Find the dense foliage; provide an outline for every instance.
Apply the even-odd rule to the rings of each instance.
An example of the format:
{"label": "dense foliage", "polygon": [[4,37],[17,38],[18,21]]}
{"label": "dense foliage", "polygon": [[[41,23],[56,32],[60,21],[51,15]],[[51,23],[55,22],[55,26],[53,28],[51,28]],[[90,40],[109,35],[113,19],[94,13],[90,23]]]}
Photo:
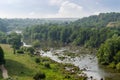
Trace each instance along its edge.
{"label": "dense foliage", "polygon": [[16,33],[12,33],[8,35],[7,36],[7,42],[13,46],[14,48],[19,49],[22,43],[21,42],[21,35]]}
{"label": "dense foliage", "polygon": [[120,36],[114,35],[113,36],[113,37],[109,39],[106,40],[104,44],[101,45],[99,49],[97,54],[99,62],[102,64],[108,64],[106,65],[111,64],[109,65],[113,64],[117,65],[116,68],[120,68],[119,63],[120,65]]}
{"label": "dense foliage", "polygon": [[18,50],[20,48],[22,44],[21,39],[21,35],[16,33],[12,33],[8,35],[7,36],[7,43],[11,44],[14,50],[14,54],[17,48]]}
{"label": "dense foliage", "polygon": [[26,29],[24,32],[24,38],[25,40],[29,40],[29,42],[33,42],[35,45],[36,40],[38,44],[38,40],[39,40],[41,45],[44,44],[48,46],[50,43],[54,45],[54,46],[57,45],[61,44],[66,45],[70,44],[79,46],[94,47],[99,47],[106,39],[110,38],[115,34],[116,34],[120,35],[120,30],[119,26],[118,28],[105,28],[107,27],[103,28],[85,28],[77,27],[77,28],[72,26],[68,27],[56,25],[48,25],[50,26],[42,25],[35,25],[35,26],[27,28]]}
{"label": "dense foliage", "polygon": [[26,42],[34,43],[39,40],[41,45],[45,44],[46,46],[50,45],[51,46],[66,45],[70,44],[79,46],[94,47],[99,47],[106,39],[110,38],[115,34],[116,34],[120,35],[120,30],[119,25],[115,27],[105,27],[111,22],[116,22],[120,21],[120,13],[101,13],[101,14],[97,16],[97,15],[84,18],[78,20],[69,24],[65,24],[61,25],[59,24],[47,24],[39,25],[35,25],[31,27],[27,27],[24,31],[24,40],[28,40]]}
{"label": "dense foliage", "polygon": [[31,27],[29,26],[35,25],[48,24],[54,24],[52,23],[56,24],[55,23],[61,24],[68,23],[72,21],[73,21],[77,20],[73,18],[74,19],[71,19],[67,18],[69,19],[65,18],[60,18],[56,19],[58,18],[53,19],[55,18],[47,19],[48,18],[44,19],[37,19],[33,18],[33,19],[28,18],[24,19],[19,18],[16,18],[12,19],[0,19],[7,24],[7,30],[9,31],[10,30],[23,29],[26,27]]}
{"label": "dense foliage", "polygon": [[[120,13],[116,13],[112,12],[114,13],[100,13],[99,15],[95,15],[88,17],[83,18],[78,20],[74,22],[73,21],[73,25],[83,27],[106,27],[108,23],[109,24],[111,22],[115,22],[120,21]],[[71,25],[72,25],[72,24],[71,23]]]}
{"label": "dense foliage", "polygon": [[5,64],[4,53],[2,48],[0,46],[0,65]]}

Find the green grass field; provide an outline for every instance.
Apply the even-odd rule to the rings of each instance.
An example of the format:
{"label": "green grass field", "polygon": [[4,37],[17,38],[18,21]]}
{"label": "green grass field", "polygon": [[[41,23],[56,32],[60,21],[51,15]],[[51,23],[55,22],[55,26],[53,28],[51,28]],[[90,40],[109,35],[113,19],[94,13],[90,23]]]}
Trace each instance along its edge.
{"label": "green grass field", "polygon": [[[46,77],[44,80],[83,80],[83,78],[77,76],[75,72],[75,74],[73,74],[68,71],[67,71],[64,69],[65,65],[58,63],[57,63],[53,61],[48,58],[45,58],[37,56],[31,56],[26,53],[27,54],[13,54],[13,51],[11,47],[9,46],[11,45],[4,44],[0,44],[0,45],[3,49],[5,54],[4,53],[6,61],[5,67],[7,68],[9,76],[12,78],[14,79],[12,80],[34,80],[33,77],[36,73],[40,71],[41,72],[45,73]],[[50,68],[45,67],[45,65],[43,64],[48,63],[50,64]],[[37,58],[40,59],[40,62],[38,63],[35,62],[36,57]],[[0,80],[2,80],[1,71],[0,73]]]}

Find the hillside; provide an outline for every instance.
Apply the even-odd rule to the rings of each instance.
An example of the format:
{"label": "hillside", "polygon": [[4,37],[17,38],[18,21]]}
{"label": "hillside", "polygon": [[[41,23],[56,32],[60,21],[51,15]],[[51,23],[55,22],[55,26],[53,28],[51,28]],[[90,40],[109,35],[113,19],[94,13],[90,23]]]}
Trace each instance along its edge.
{"label": "hillside", "polygon": [[15,29],[19,29],[35,25],[50,24],[57,24],[64,25],[69,24],[69,26],[85,27],[103,27],[107,26],[110,22],[116,22],[120,21],[120,13],[117,13],[113,12],[111,13],[101,13],[98,15],[93,15],[88,17],[80,18],[82,19],[72,18],[40,18],[42,19],[38,18],[39,19],[31,18],[27,18],[23,19],[19,18],[7,19],[0,19],[0,30],[3,31],[9,31]]}
{"label": "hillside", "polygon": [[[6,65],[5,65],[8,71],[9,76],[13,79],[11,80],[34,80],[33,77],[34,77],[36,73],[41,72],[45,74],[46,78],[43,80],[82,80],[82,77],[77,77],[77,75],[75,74],[71,74],[71,72],[65,70],[64,67],[68,66],[66,65],[68,64],[63,65],[55,62],[49,59],[49,58],[37,56],[32,56],[31,54],[31,56],[27,54],[13,54],[12,48],[10,48],[10,45],[2,44],[0,44],[0,45],[3,49],[5,53]],[[0,80],[2,80],[2,76],[0,71]],[[39,58],[40,62],[37,62],[36,64],[36,59],[38,60]],[[51,66],[46,66],[46,64],[48,64]],[[74,67],[74,68],[78,69],[75,67]]]}
{"label": "hillside", "polygon": [[7,26],[8,30],[17,29],[19,29],[32,26],[35,25],[48,24],[59,24],[70,23],[72,21],[78,20],[75,18],[37,18],[39,19],[35,18],[27,18],[23,19],[19,18],[14,18],[12,19],[0,19],[7,24]]}
{"label": "hillside", "polygon": [[83,18],[78,20],[72,23],[75,25],[81,27],[106,27],[109,22],[113,22],[120,21],[120,13],[116,13],[112,12],[113,13],[100,13],[99,15],[95,15]]}
{"label": "hillside", "polygon": [[0,19],[0,32],[6,32],[7,30],[7,23],[2,19]]}

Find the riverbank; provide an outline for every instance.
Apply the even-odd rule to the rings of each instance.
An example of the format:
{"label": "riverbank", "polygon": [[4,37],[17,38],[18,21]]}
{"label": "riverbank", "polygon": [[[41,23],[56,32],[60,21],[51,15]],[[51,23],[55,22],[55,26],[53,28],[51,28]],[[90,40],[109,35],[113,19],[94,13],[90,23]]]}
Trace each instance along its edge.
{"label": "riverbank", "polygon": [[96,55],[97,50],[94,50],[81,47],[72,47],[74,48],[68,47],[62,47],[60,48],[56,48],[58,49],[54,48],[48,49],[50,51],[47,51],[39,50],[40,55],[49,57],[50,58],[55,61],[59,62],[60,63],[70,63],[74,65],[79,67],[79,69],[83,71],[84,75],[85,73],[86,75],[89,79],[87,80],[89,80],[91,76],[94,79],[98,80],[102,79],[107,80],[119,80],[120,73],[105,66],[104,67],[106,68],[103,68],[103,66],[99,65],[98,62]]}
{"label": "riverbank", "polygon": [[[81,71],[76,67],[72,65],[66,64],[64,65],[60,63],[58,63],[48,58],[44,57],[29,55],[27,53],[23,54],[13,54],[13,51],[11,47],[9,46],[11,45],[1,44],[0,45],[3,49],[5,53],[6,64],[5,67],[7,68],[9,76],[14,80],[35,80],[33,79],[37,73],[41,72],[45,74],[45,79],[43,80],[83,80],[84,78],[85,77],[81,77],[76,74],[81,73]],[[0,80],[2,80],[2,76],[0,71]]]}

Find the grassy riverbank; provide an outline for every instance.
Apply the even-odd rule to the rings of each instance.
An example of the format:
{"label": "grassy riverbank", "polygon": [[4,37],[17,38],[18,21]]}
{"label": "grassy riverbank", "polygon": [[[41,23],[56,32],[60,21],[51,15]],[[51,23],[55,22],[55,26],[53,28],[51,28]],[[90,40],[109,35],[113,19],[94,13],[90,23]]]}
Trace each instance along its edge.
{"label": "grassy riverbank", "polygon": [[[5,65],[8,71],[9,76],[12,78],[14,79],[12,80],[34,80],[33,77],[34,77],[36,73],[41,72],[45,74],[45,79],[43,80],[82,80],[85,78],[79,77],[77,75],[78,71],[80,74],[80,70],[79,72],[78,68],[71,65],[65,65],[58,63],[55,62],[49,59],[49,58],[37,56],[31,56],[26,53],[27,54],[13,54],[13,51],[11,47],[10,49],[10,45],[0,44],[0,45],[3,49],[5,54],[6,64],[7,65]],[[74,71],[75,72],[68,71],[64,68],[66,67],[70,67],[73,66],[72,67]],[[0,71],[0,80],[2,80],[2,76]]]}

